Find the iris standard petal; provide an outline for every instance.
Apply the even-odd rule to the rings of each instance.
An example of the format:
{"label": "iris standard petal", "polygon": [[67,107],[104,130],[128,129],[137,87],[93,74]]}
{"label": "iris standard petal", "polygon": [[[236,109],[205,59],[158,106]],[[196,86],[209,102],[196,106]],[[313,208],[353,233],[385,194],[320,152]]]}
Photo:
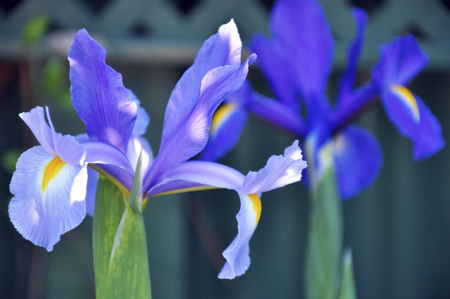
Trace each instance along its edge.
{"label": "iris standard petal", "polygon": [[371,185],[377,176],[381,168],[383,159],[381,149],[377,141],[370,132],[356,125],[352,125],[335,135],[333,142],[333,146],[335,170],[337,178],[339,194],[341,199],[345,200],[358,194],[363,189]]}
{"label": "iris standard petal", "polygon": [[45,119],[44,109],[38,106],[27,112],[20,113],[19,115],[22,119],[32,131],[35,137],[45,150],[48,153],[55,156],[57,155],[53,139],[53,135],[51,129]]}
{"label": "iris standard petal", "polygon": [[164,124],[162,140],[159,152],[144,180],[144,190],[148,191],[150,187],[156,185],[157,182],[162,180],[167,173],[176,167],[181,163],[189,159],[197,154],[203,149],[207,142],[213,114],[215,110],[224,98],[241,87],[248,73],[248,66],[254,62],[256,57],[252,55],[241,65],[232,65],[219,67],[208,72],[202,80],[198,99],[193,99],[185,103],[172,112],[166,120]]}
{"label": "iris standard petal", "polygon": [[271,30],[275,40],[279,47],[284,49],[283,53],[287,62],[285,72],[289,72],[296,82],[296,86],[300,88],[305,100],[308,101],[311,94],[324,94],[329,74],[331,70],[334,45],[331,30],[327,22],[323,9],[317,1],[313,0],[281,0],[276,3],[272,11],[270,23]]}
{"label": "iris standard petal", "polygon": [[59,240],[61,235],[79,225],[86,215],[84,198],[86,194],[87,173],[86,166],[73,165],[63,162],[60,158],[48,154],[40,145],[23,153],[19,159],[10,186],[10,192],[16,196],[11,200],[9,207],[10,218],[17,230],[28,240],[51,251],[53,247]]}
{"label": "iris standard petal", "polygon": [[130,100],[129,92],[123,85],[121,75],[115,71],[105,63],[106,51],[95,41],[91,38],[86,30],[82,29],[75,35],[74,40],[69,52],[71,90],[72,102],[75,109],[80,117],[86,125],[87,133],[92,141],[102,141],[110,144],[116,147],[120,150],[125,153],[128,141],[131,136],[135,123],[137,112],[137,107],[136,103]]}
{"label": "iris standard petal", "polygon": [[259,193],[269,191],[301,180],[301,173],[303,169],[307,167],[306,161],[302,160],[301,148],[298,145],[298,139],[293,144],[286,149],[284,155],[275,156],[271,156],[267,162],[266,166],[257,172],[249,172],[244,181],[243,187],[240,189],[248,194]]}
{"label": "iris standard petal", "polygon": [[347,68],[341,80],[340,85],[340,91],[339,91],[337,107],[346,105],[347,101],[351,100],[350,94],[352,94],[355,82],[355,79],[357,71],[357,65],[361,52],[363,44],[364,38],[364,32],[366,28],[367,24],[368,17],[367,13],[363,9],[355,8],[352,10],[356,25],[356,36],[351,45],[349,49],[347,59],[348,61]]}
{"label": "iris standard petal", "polygon": [[226,262],[221,271],[218,277],[222,279],[231,279],[244,274],[250,265],[250,254],[249,242],[257,226],[261,213],[261,202],[259,196],[256,194],[248,194],[238,191],[241,203],[241,207],[239,212],[236,217],[238,221],[238,234],[236,237],[223,253]]}
{"label": "iris standard petal", "polygon": [[128,89],[130,97],[130,100],[136,103],[137,105],[137,115],[135,123],[132,134],[134,136],[140,136],[144,135],[150,122],[150,117],[146,111],[141,105],[140,101],[137,97],[132,91],[132,90]]}
{"label": "iris standard petal", "polygon": [[165,122],[172,113],[185,103],[198,97],[200,90],[201,83],[205,75],[211,70],[218,67],[228,65],[237,65],[241,64],[241,51],[242,45],[238,31],[233,19],[230,22],[220,27],[217,34],[212,35],[209,39],[205,41],[198,53],[192,66],[186,71],[178,82],[172,93],[166,108],[165,117]]}
{"label": "iris standard petal", "polygon": [[256,34],[249,45],[250,49],[258,55],[258,63],[265,76],[269,82],[272,88],[272,90],[276,98],[294,112],[300,113],[300,103],[298,97],[298,92],[290,72],[285,70],[287,62],[284,55],[286,55],[280,45],[273,40],[267,38],[261,34]]}
{"label": "iris standard petal", "polygon": [[248,117],[248,113],[244,106],[236,102],[232,103],[229,103],[222,106],[216,111],[213,117],[208,142],[204,149],[200,158],[202,160],[211,161],[215,161],[221,158],[232,149],[238,142],[246,123]]}
{"label": "iris standard petal", "polygon": [[401,86],[392,85],[390,89],[384,91],[382,95],[382,102],[386,112],[391,122],[395,125],[402,135],[412,140],[414,144],[413,155],[416,160],[427,158],[443,148],[445,143],[442,136],[442,130],[440,124],[430,110],[417,95],[413,94],[407,89]]}

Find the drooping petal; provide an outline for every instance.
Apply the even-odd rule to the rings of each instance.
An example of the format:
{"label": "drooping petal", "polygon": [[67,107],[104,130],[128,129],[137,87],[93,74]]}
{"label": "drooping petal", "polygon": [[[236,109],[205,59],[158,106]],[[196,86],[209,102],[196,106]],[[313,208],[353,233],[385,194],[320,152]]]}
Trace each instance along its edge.
{"label": "drooping petal", "polygon": [[213,114],[215,110],[224,98],[241,87],[245,79],[248,72],[248,66],[255,61],[256,57],[252,55],[241,65],[231,65],[219,67],[208,72],[202,80],[198,99],[193,99],[185,103],[172,112],[166,120],[164,124],[162,140],[159,152],[144,180],[144,187],[146,191],[153,185],[164,178],[165,174],[176,167],[181,163],[189,159],[197,154],[203,149],[207,142]]}
{"label": "drooping petal", "polygon": [[383,159],[381,149],[376,139],[367,130],[355,125],[351,125],[336,135],[333,141],[334,160],[335,170],[337,177],[339,194],[341,199],[345,200],[358,194],[363,189],[371,185],[377,176],[381,168]]}
{"label": "drooping petal", "polygon": [[19,115],[22,119],[32,131],[35,137],[45,150],[48,153],[55,156],[57,155],[54,144],[53,137],[51,129],[45,119],[44,109],[38,106],[27,112],[20,113]]}
{"label": "drooping petal", "polygon": [[329,74],[331,70],[334,48],[334,44],[330,28],[325,17],[324,11],[318,2],[313,0],[283,0],[277,2],[273,8],[270,23],[271,30],[276,43],[283,49],[283,56],[287,63],[285,65],[285,72],[291,72],[291,78],[294,78],[296,86],[300,88],[306,102],[310,99],[310,94],[324,94]]}
{"label": "drooping petal", "polygon": [[241,207],[239,212],[236,217],[238,221],[238,233],[236,237],[223,253],[226,260],[226,262],[218,276],[221,279],[231,279],[244,274],[250,265],[250,251],[249,242],[258,224],[261,213],[261,202],[259,196],[256,194],[247,194],[242,192],[238,192],[241,203]]}
{"label": "drooping petal", "polygon": [[361,52],[363,44],[364,38],[364,33],[367,23],[368,17],[367,13],[363,10],[358,8],[354,8],[352,12],[354,17],[357,28],[356,36],[351,45],[349,49],[347,58],[348,62],[347,68],[341,80],[340,88],[337,107],[346,105],[347,101],[351,99],[350,95],[352,92],[354,87],[357,70],[357,65]]}
{"label": "drooping petal", "polygon": [[219,108],[214,115],[212,122],[209,139],[207,144],[204,149],[200,158],[202,160],[211,161],[215,161],[221,158],[233,148],[238,142],[246,123],[248,113],[244,106],[236,102],[224,105]]}
{"label": "drooping petal", "polygon": [[10,218],[17,230],[28,240],[51,251],[53,247],[59,240],[61,235],[79,225],[85,216],[85,201],[87,177],[86,166],[72,165],[66,163],[59,158],[48,154],[40,145],[23,153],[19,159],[10,186],[10,190],[15,196],[11,201],[9,207]]}
{"label": "drooping petal", "polygon": [[130,100],[136,103],[137,105],[137,115],[135,123],[132,134],[134,136],[140,136],[144,135],[150,122],[150,117],[146,111],[142,106],[141,108],[141,103],[140,101],[134,93],[129,88]]}
{"label": "drooping petal", "polygon": [[110,144],[116,147],[120,150],[125,153],[128,141],[131,136],[135,123],[137,112],[137,106],[135,102],[131,101],[129,92],[123,85],[121,75],[115,71],[105,63],[106,51],[95,41],[91,38],[84,28],[75,35],[74,40],[69,52],[71,90],[72,102],[75,109],[80,117],[86,125],[87,133],[92,141],[102,141]]}
{"label": "drooping petal", "polygon": [[270,157],[266,166],[257,172],[249,172],[245,179],[241,190],[249,194],[259,193],[269,191],[296,182],[300,181],[302,171],[307,165],[306,161],[302,160],[301,150],[298,145],[298,139],[292,145],[285,149],[284,155],[274,156]]}
{"label": "drooping petal", "polygon": [[172,113],[187,102],[197,98],[200,90],[202,80],[209,71],[221,66],[230,65],[237,65],[241,64],[241,51],[242,45],[238,31],[233,19],[230,22],[220,27],[217,34],[212,35],[208,40],[206,40],[196,56],[194,63],[183,75],[177,84],[172,93],[166,108],[165,117],[165,122]]}
{"label": "drooping petal", "polygon": [[389,89],[384,91],[382,95],[382,102],[386,112],[391,122],[395,125],[402,135],[412,140],[414,144],[413,157],[417,160],[427,158],[443,148],[445,143],[442,134],[442,130],[440,124],[430,110],[417,95],[413,94],[407,89],[401,86],[394,85]]}

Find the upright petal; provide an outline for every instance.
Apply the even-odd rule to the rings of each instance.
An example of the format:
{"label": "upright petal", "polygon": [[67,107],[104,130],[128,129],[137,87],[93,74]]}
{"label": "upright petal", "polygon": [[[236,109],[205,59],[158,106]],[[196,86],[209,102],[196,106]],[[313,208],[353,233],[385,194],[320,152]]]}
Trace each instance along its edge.
{"label": "upright petal", "polygon": [[296,80],[296,86],[299,87],[306,100],[308,100],[311,94],[324,94],[328,77],[331,70],[334,44],[330,28],[325,17],[324,11],[318,2],[314,0],[281,0],[275,3],[271,17],[270,26],[276,43],[284,50],[283,53],[287,63],[285,71],[290,72],[292,77]]}
{"label": "upright petal", "polygon": [[377,141],[371,133],[360,127],[353,125],[348,127],[336,135],[333,141],[334,160],[335,170],[337,177],[339,194],[341,199],[345,200],[358,194],[363,189],[371,185],[377,176],[381,168],[383,159],[381,149]]}
{"label": "upright petal", "polygon": [[140,101],[134,93],[129,88],[130,100],[136,103],[137,105],[137,115],[135,123],[132,134],[134,136],[140,136],[144,135],[150,122],[150,118],[148,114],[145,109],[141,107],[141,103]]}
{"label": "upright petal", "polygon": [[242,45],[237,28],[233,19],[230,22],[220,27],[217,34],[212,35],[208,40],[206,40],[196,56],[194,63],[183,75],[177,84],[172,93],[166,108],[165,121],[168,119],[171,113],[187,102],[197,98],[200,91],[201,82],[206,74],[211,70],[221,66],[230,65],[237,65],[241,64],[241,51]]}
{"label": "upright petal", "polygon": [[135,102],[131,101],[129,92],[123,85],[121,75],[115,71],[105,63],[106,51],[96,42],[91,38],[85,29],[81,29],[75,36],[74,41],[69,51],[70,73],[72,102],[78,114],[86,125],[87,133],[92,141],[102,141],[110,144],[116,147],[125,153],[128,141],[131,136],[135,123],[137,112],[137,106]]}
{"label": "upright petal", "polygon": [[350,95],[352,94],[355,82],[355,79],[357,71],[357,65],[361,52],[363,44],[364,38],[364,33],[367,23],[368,17],[367,13],[363,10],[358,8],[353,8],[353,14],[355,21],[357,27],[356,36],[351,45],[349,49],[347,59],[348,61],[347,68],[341,80],[340,89],[338,97],[338,101],[337,108],[338,107],[348,104],[345,102],[351,99]]}
{"label": "upright petal", "polygon": [[266,38],[263,34],[256,34],[253,38],[249,46],[258,56],[258,63],[265,76],[269,82],[272,88],[272,90],[276,98],[296,113],[300,113],[300,104],[298,96],[299,91],[297,90],[292,73],[286,70],[287,60],[284,55],[293,55],[293,53],[289,52],[276,42],[276,40]]}
{"label": "upright petal", "polygon": [[159,152],[144,180],[144,187],[146,191],[152,186],[163,179],[168,172],[176,167],[181,163],[189,159],[197,154],[203,149],[207,142],[213,114],[215,110],[224,98],[241,87],[248,73],[248,66],[253,63],[256,57],[252,55],[241,65],[230,65],[216,68],[208,72],[203,79],[198,97],[186,102],[171,113],[166,119],[164,124],[162,140]]}
{"label": "upright petal", "polygon": [[62,234],[79,225],[86,215],[84,198],[86,194],[87,173],[86,166],[72,165],[64,162],[58,157],[49,155],[42,147],[38,146],[24,152],[19,159],[10,186],[10,190],[15,196],[9,204],[9,212],[11,220],[18,231],[28,240],[51,251],[60,238]]}

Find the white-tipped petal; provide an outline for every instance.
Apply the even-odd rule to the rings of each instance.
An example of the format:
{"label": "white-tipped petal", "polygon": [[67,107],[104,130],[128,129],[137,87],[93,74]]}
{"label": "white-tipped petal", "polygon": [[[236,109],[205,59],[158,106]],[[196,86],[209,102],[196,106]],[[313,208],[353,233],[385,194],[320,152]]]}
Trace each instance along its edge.
{"label": "white-tipped petal", "polygon": [[257,172],[249,172],[244,181],[242,189],[245,192],[249,194],[258,193],[269,191],[301,180],[301,171],[307,166],[306,161],[302,160],[301,150],[298,145],[297,139],[293,144],[286,149],[284,155],[274,156],[270,157],[265,167]]}

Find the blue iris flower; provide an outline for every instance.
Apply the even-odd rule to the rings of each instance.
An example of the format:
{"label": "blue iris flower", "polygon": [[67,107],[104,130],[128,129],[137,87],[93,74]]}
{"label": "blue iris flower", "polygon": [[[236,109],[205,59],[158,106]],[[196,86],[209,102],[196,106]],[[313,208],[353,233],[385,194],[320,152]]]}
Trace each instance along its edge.
{"label": "blue iris flower", "polygon": [[[303,140],[311,150],[311,159],[316,175],[321,173],[320,151],[326,143],[332,142],[334,163],[340,197],[346,199],[356,195],[364,188],[372,184],[379,172],[382,162],[382,153],[378,143],[371,133],[359,126],[349,124],[366,106],[379,99],[390,120],[397,128],[401,134],[413,141],[413,156],[415,160],[425,159],[444,147],[440,124],[420,98],[405,87],[428,62],[428,56],[420,48],[412,36],[399,37],[381,47],[381,58],[372,70],[372,79],[362,87],[354,88],[357,64],[361,52],[368,16],[363,10],[354,9],[353,14],[357,28],[356,35],[349,48],[348,55],[348,65],[341,79],[339,93],[334,107],[328,100],[326,93],[327,81],[331,71],[334,46],[332,34],[322,9],[316,0],[279,0],[274,6],[270,21],[271,39],[258,33],[250,43],[250,47],[258,56],[259,65],[270,84],[277,101],[254,92],[247,81],[240,90],[227,97],[226,104],[220,107],[213,120],[210,140],[201,157],[206,160],[215,160],[221,157],[235,145],[246,122],[248,111]],[[306,109],[306,117],[301,117],[301,109]]]}
{"label": "blue iris flower", "polygon": [[21,154],[9,188],[15,196],[10,202],[9,209],[10,218],[16,228],[25,238],[50,251],[59,240],[62,234],[75,227],[83,220],[87,213],[93,215],[97,177],[99,172],[114,183],[121,191],[126,199],[130,197],[138,156],[142,158],[142,199],[144,203],[151,197],[165,194],[214,188],[225,188],[237,191],[241,202],[241,209],[237,215],[238,225],[238,235],[223,254],[226,262],[218,277],[230,279],[243,274],[250,265],[249,242],[257,226],[261,213],[260,194],[300,180],[302,171],[306,166],[297,141],[287,148],[283,155],[270,157],[264,168],[257,172],[249,172],[247,176],[227,166],[212,162],[188,160],[198,154],[206,145],[214,111],[227,96],[241,87],[248,73],[248,67],[257,58],[253,54],[241,64],[241,40],[233,20],[220,27],[218,33],[210,37],[200,49],[192,66],[186,71],[173,90],[166,109],[161,145],[158,154],[154,158],[149,144],[143,136],[149,123],[150,119],[134,94],[123,86],[122,76],[105,63],[106,51],[83,29],[76,34],[69,54],[72,104],[85,125],[87,133],[74,137],[56,133],[47,108],[47,121],[42,107],[20,114],[41,144]]}

